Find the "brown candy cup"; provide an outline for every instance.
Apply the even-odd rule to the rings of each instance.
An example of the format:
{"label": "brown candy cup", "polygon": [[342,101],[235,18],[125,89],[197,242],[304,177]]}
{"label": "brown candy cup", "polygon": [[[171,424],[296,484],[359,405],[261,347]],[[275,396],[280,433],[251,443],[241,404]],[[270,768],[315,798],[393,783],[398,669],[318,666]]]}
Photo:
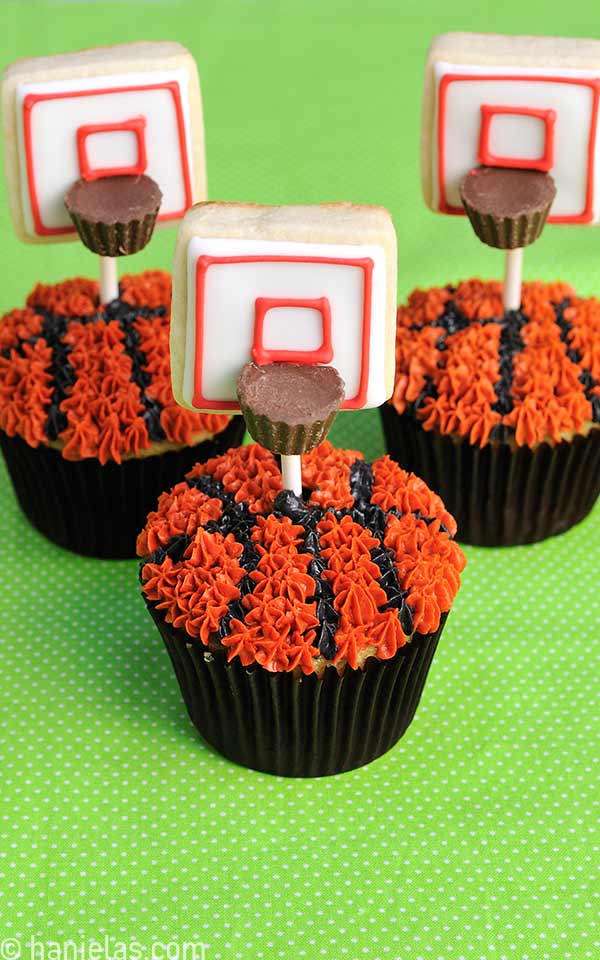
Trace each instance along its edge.
{"label": "brown candy cup", "polygon": [[481,241],[495,248],[506,249],[522,248],[532,243],[540,236],[551,208],[556,192],[554,182],[548,174],[535,170],[481,167],[469,172],[463,179],[460,186],[461,199],[474,231]]}
{"label": "brown candy cup", "polygon": [[65,205],[84,245],[97,254],[103,256],[116,257],[137,252],[145,247],[151,238],[159,211],[162,195],[158,185],[150,178],[144,175],[138,176],[119,175],[90,181],[78,180],[65,196]]}
{"label": "brown candy cup", "polygon": [[343,772],[362,766],[388,751],[404,733],[413,719],[447,615],[443,615],[437,631],[424,635],[418,634],[390,660],[369,659],[363,670],[346,670],[340,677],[334,667],[327,668],[321,679],[313,674],[299,679],[289,673],[272,673],[257,665],[243,667],[237,657],[229,664],[223,651],[210,653],[201,643],[169,625],[152,603],[146,604],[159,630],[172,662],[190,718],[204,739],[223,755],[238,764],[271,774],[294,777],[324,776]]}
{"label": "brown candy cup", "polygon": [[284,362],[261,364],[250,361],[243,367],[237,382],[238,397],[248,430],[255,441],[275,453],[285,455],[302,454],[314,448],[324,440],[344,398],[344,383],[336,369],[330,366]]}
{"label": "brown candy cup", "polygon": [[83,244],[93,252],[101,256],[114,257],[131,254],[140,251],[148,244],[152,236],[158,211],[141,219],[124,223],[104,224],[100,222],[87,221],[73,213],[71,217]]}
{"label": "brown candy cup", "polygon": [[551,203],[542,211],[534,214],[522,215],[516,218],[499,218],[491,214],[482,213],[462,201],[474,232],[483,243],[499,249],[512,249],[525,247],[538,239],[546,222],[551,207]]}
{"label": "brown candy cup", "polygon": [[84,555],[108,558],[135,558],[136,538],[145,523],[148,512],[155,509],[159,495],[181,480],[197,461],[204,461],[242,442],[245,427],[241,417],[234,417],[223,432],[197,445],[141,458],[126,459],[120,464],[112,462],[102,465],[94,458],[67,462],[58,450],[46,446],[30,447],[20,436],[10,437],[0,430],[0,443],[18,501],[25,515],[36,529],[58,545]]}
{"label": "brown candy cup", "polygon": [[457,440],[434,431],[426,431],[408,412],[400,415],[387,403],[380,408],[388,452],[402,467],[415,473],[439,494],[458,524],[457,539],[462,542],[482,546],[508,546],[535,542],[565,531],[584,518],[592,508],[600,492],[600,429],[594,429],[586,436],[575,436],[571,442],[564,441],[557,445],[541,444],[534,449],[525,446],[514,449],[507,443],[490,443],[482,448],[471,445],[467,439]]}
{"label": "brown candy cup", "polygon": [[324,440],[337,414],[337,409],[327,419],[308,424],[290,424],[278,421],[274,422],[266,417],[255,414],[253,410],[241,402],[240,406],[247,426],[248,431],[256,442],[275,453],[285,455],[306,453],[317,446]]}

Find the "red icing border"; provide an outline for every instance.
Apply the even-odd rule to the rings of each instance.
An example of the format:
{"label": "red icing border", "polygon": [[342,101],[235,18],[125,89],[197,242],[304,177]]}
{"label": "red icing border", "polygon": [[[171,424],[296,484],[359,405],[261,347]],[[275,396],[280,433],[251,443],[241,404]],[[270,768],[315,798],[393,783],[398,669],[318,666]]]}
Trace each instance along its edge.
{"label": "red icing border", "polygon": [[43,94],[28,94],[23,101],[23,121],[28,189],[34,227],[36,235],[45,236],[63,235],[77,232],[73,226],[57,227],[47,227],[42,223],[37,194],[33,164],[31,124],[31,115],[35,105],[39,102],[48,100],[91,96],[100,94],[104,95],[153,90],[166,90],[172,94],[176,115],[180,152],[181,170],[184,183],[185,205],[180,211],[159,214],[158,221],[166,221],[181,218],[193,202],[190,173],[187,150],[187,143],[180,88],[177,81],[155,84],[122,86],[97,90],[66,91]]}
{"label": "red icing border", "polygon": [[[145,137],[146,118],[141,116],[121,122],[91,124],[79,126],[76,132],[78,159],[81,176],[89,182],[103,177],[121,175],[143,175],[147,166],[147,157]],[[86,140],[91,135],[107,132],[132,132],[136,138],[138,155],[136,163],[129,166],[119,166],[104,168],[92,168],[89,162]]]}
{"label": "red icing border", "polygon": [[[270,298],[256,298],[255,305],[255,318],[252,351],[252,358],[257,364],[262,365],[274,362],[292,362],[309,365],[314,364],[325,364],[331,362],[333,355],[331,323],[331,310],[329,300],[325,297],[316,299]],[[321,315],[323,336],[320,346],[314,350],[272,350],[265,347],[263,341],[265,316],[268,311],[282,307],[292,307],[316,310]]]}
{"label": "red icing border", "polygon": [[210,267],[216,264],[282,262],[320,263],[361,268],[364,276],[363,317],[361,344],[361,370],[358,391],[354,397],[345,399],[341,406],[342,409],[362,409],[366,401],[369,376],[369,356],[371,325],[372,279],[374,264],[371,258],[345,258],[273,255],[258,255],[219,257],[205,255],[198,257],[196,264],[196,337],[194,367],[194,388],[193,405],[200,410],[223,410],[240,411],[238,402],[206,398],[203,393],[202,376],[205,306],[205,291],[206,275]]}
{"label": "red icing border", "polygon": [[[538,170],[547,173],[554,165],[554,138],[556,115],[554,110],[533,109],[525,107],[481,104],[481,120],[480,135],[477,160],[480,165]],[[510,115],[529,116],[543,121],[545,128],[544,151],[540,157],[528,159],[511,157],[500,157],[491,152],[489,144],[492,120],[497,115]]]}
{"label": "red icing border", "polygon": [[438,189],[439,193],[438,210],[443,213],[454,215],[466,215],[463,208],[450,205],[447,201],[445,187],[445,159],[446,103],[447,89],[450,83],[465,81],[503,81],[556,83],[586,86],[592,91],[592,105],[588,146],[588,162],[585,207],[579,215],[549,215],[548,223],[565,224],[590,223],[593,218],[594,158],[600,88],[600,79],[531,75],[482,75],[454,73],[444,75],[440,80],[438,92],[438,128],[437,135],[438,157]]}

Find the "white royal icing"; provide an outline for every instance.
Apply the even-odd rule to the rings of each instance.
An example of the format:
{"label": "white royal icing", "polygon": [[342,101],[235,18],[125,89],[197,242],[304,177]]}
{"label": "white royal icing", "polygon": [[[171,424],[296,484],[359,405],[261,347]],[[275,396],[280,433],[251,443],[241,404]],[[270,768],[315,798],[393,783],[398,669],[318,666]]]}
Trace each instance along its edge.
{"label": "white royal icing", "polygon": [[[81,91],[94,91],[88,96],[69,97],[37,101],[31,112],[31,137],[33,172],[41,221],[45,228],[72,226],[64,205],[64,194],[80,176],[75,130],[82,125],[125,121],[142,115],[146,119],[145,134],[148,164],[145,173],[157,182],[163,194],[160,217],[177,212],[183,215],[187,207],[176,110],[172,94],[165,88],[102,94],[104,90],[121,87],[148,86],[174,82],[178,84],[181,100],[185,134],[185,147],[192,190],[194,185],[187,75],[183,69],[125,73],[47,82],[25,82],[18,85],[16,93],[17,127],[21,193],[26,229],[35,237],[35,230],[28,183],[23,118],[23,103],[27,95]],[[113,166],[132,163],[137,155],[137,147],[131,134],[109,132],[91,136],[88,143],[89,156],[94,165]]]}
{"label": "white royal icing", "polygon": [[[599,79],[600,71],[553,67],[541,68],[510,66],[477,66],[439,61],[434,65],[435,99],[432,145],[432,207],[440,209],[438,133],[440,80],[447,74],[468,75],[473,80],[448,83],[446,97],[444,155],[446,200],[449,204],[460,208],[459,184],[461,179],[477,162],[482,104],[525,107],[556,111],[554,164],[550,171],[558,191],[549,217],[578,217],[585,209],[589,162],[589,146],[594,94],[590,87],[582,84],[521,80],[477,80],[478,76],[526,76],[562,78]],[[529,116],[495,116],[491,130],[491,144],[496,155],[524,158],[543,154],[543,125]],[[592,207],[593,222],[600,220],[600,186],[597,130],[593,150],[594,189]]]}
{"label": "white royal icing", "polygon": [[[207,270],[203,334],[202,383],[204,397],[216,401],[237,401],[235,384],[242,367],[250,359],[253,339],[256,299],[260,297],[306,299],[328,298],[331,310],[333,356],[331,363],[344,379],[346,399],[352,399],[358,392],[363,351],[362,344],[364,280],[363,269],[350,264],[269,262],[244,264],[214,264]],[[193,404],[196,334],[196,271],[198,257],[267,256],[323,257],[351,260],[370,258],[373,262],[367,389],[365,407],[376,407],[387,399],[384,369],[386,310],[386,262],[383,248],[376,245],[328,244],[230,239],[204,239],[195,236],[189,243],[187,253],[188,287],[187,296],[186,340],[183,392],[185,402]],[[265,345],[272,349],[313,350],[321,341],[321,323],[316,310],[282,307],[265,319]]]}

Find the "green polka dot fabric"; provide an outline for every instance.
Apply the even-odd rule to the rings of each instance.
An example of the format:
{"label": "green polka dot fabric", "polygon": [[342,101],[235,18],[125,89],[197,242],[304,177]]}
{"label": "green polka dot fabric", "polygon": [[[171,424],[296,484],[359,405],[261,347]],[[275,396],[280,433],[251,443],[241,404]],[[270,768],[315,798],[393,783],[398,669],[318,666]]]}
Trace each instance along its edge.
{"label": "green polka dot fabric", "polygon": [[[237,768],[202,743],[188,720],[170,662],[140,597],[136,562],[106,562],[72,556],[44,540],[23,520],[3,468],[0,474],[0,712],[0,960],[360,960],[595,960],[600,954],[598,919],[598,758],[600,505],[576,529],[542,544],[510,549],[466,549],[468,564],[414,721],[398,747],[366,768],[328,779],[293,781]],[[423,58],[432,33],[453,29],[599,36],[600,12],[586,3],[527,5],[510,0],[491,9],[474,1],[349,4],[344,0],[188,2],[6,4],[0,41],[4,61],[119,41],[168,38],[183,41],[198,59],[205,102],[210,196],[277,203],[345,199],[384,204],[392,211],[398,231],[400,296],[414,286],[501,273],[501,255],[478,244],[464,220],[431,215],[421,201],[418,174],[419,111]],[[21,304],[33,283],[95,272],[95,258],[77,244],[24,247],[13,234],[5,203],[0,205],[3,266],[2,309]],[[549,228],[525,256],[525,276],[568,279],[584,294],[600,293],[600,233],[588,228]],[[340,415],[330,439],[376,457],[384,448],[377,412]],[[167,228],[120,269],[170,266],[175,231]]]}

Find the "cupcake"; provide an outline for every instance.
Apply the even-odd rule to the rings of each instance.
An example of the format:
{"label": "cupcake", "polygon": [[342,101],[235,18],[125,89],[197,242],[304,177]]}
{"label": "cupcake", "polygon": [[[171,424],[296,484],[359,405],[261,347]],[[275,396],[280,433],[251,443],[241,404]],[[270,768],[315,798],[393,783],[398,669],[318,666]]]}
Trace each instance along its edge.
{"label": "cupcake", "polygon": [[458,522],[458,539],[468,543],[493,546],[530,543],[567,530],[587,515],[600,492],[600,300],[578,297],[566,283],[524,283],[520,310],[503,312],[501,283],[474,279],[453,286],[414,291],[397,313],[396,374],[393,398],[380,409],[389,453],[401,466],[422,476],[427,484],[439,494]]}
{"label": "cupcake", "polygon": [[101,307],[96,282],[80,278],[51,285],[38,284],[29,296],[25,308],[12,310],[0,321],[0,441],[18,501],[32,524],[55,543],[83,554],[106,557],[134,557],[136,536],[159,493],[174,483],[190,467],[241,441],[245,425],[240,417],[194,413],[175,405],[170,385],[169,326],[171,283],[168,273],[152,272],[122,277],[119,298]]}
{"label": "cupcake", "polygon": [[413,718],[441,632],[459,586],[464,556],[452,538],[457,526],[440,498],[421,481],[385,456],[368,465],[357,451],[336,450],[326,441],[303,457],[303,497],[283,489],[277,457],[257,444],[238,448],[194,466],[170,491],[162,495],[137,540],[143,596],[168,650],[190,718],[206,741],[231,760],[262,771],[289,776],[327,775],[353,769],[383,754],[402,736]]}

